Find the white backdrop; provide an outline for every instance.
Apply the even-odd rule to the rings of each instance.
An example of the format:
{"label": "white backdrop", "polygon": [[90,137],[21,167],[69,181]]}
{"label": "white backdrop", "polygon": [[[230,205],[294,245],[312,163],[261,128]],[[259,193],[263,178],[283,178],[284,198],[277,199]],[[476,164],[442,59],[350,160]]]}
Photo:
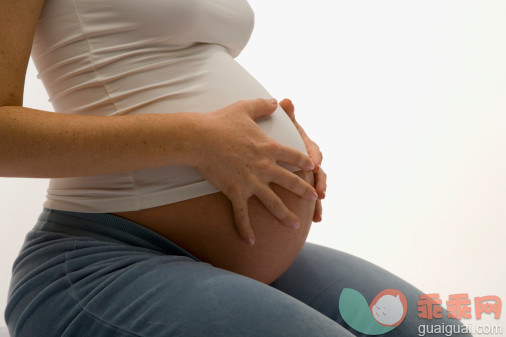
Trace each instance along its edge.
{"label": "white backdrop", "polygon": [[[427,293],[439,292],[444,302],[450,294],[466,292],[473,296],[498,295],[506,302],[506,228],[506,19],[506,2],[501,0],[345,1],[249,0],[256,14],[255,27],[251,40],[237,60],[277,98],[290,97],[295,104],[297,119],[320,145],[325,156],[323,165],[329,176],[322,223],[313,225],[309,241],[339,249],[373,262],[404,278]],[[1,251],[0,310],[4,310],[11,265],[26,233],[36,220],[45,196],[46,180],[14,179],[1,178],[0,183],[0,202],[2,213],[0,229]],[[26,78],[25,106],[50,110],[44,90],[31,66]],[[471,324],[500,324],[506,336],[505,312],[499,321],[489,319]]]}

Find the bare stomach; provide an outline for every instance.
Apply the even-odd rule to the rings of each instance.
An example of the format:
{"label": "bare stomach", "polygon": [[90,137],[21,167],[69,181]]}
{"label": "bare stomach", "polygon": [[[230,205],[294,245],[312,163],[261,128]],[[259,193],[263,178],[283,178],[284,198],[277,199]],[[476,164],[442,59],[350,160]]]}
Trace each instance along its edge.
{"label": "bare stomach", "polygon": [[[217,267],[229,270],[252,278],[264,283],[270,283],[279,277],[292,263],[302,248],[310,229],[315,205],[315,201],[308,201],[277,185],[272,185],[272,189],[283,201],[288,208],[297,215],[302,225],[297,229],[288,228],[277,221],[256,197],[251,197],[248,203],[250,220],[256,239],[254,246],[250,246],[239,237],[235,228],[231,204],[225,195],[221,193],[215,193],[175,203],[137,211],[114,213],[119,216],[132,220],[160,234],[188,251],[200,259]],[[315,184],[312,172],[299,171],[295,173],[311,184]]]}

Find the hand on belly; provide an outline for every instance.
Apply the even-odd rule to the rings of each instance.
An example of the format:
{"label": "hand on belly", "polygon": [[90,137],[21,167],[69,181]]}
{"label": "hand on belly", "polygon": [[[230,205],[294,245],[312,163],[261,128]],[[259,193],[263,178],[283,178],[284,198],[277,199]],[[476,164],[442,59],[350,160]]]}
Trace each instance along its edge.
{"label": "hand on belly", "polygon": [[[203,261],[210,263],[214,266],[232,271],[252,278],[265,283],[270,283],[276,279],[289,267],[300,251],[308,235],[314,212],[315,202],[306,200],[279,186],[272,185],[273,191],[278,195],[288,208],[298,216],[301,226],[297,229],[289,228],[280,223],[255,196],[248,200],[250,222],[256,237],[255,246],[250,246],[241,239],[237,233],[234,222],[232,207],[226,196],[221,193],[216,193],[163,206],[130,212],[114,213],[117,215],[134,221],[162,235],[190,252]],[[301,177],[309,183],[314,184],[313,172],[299,171],[294,173]]]}

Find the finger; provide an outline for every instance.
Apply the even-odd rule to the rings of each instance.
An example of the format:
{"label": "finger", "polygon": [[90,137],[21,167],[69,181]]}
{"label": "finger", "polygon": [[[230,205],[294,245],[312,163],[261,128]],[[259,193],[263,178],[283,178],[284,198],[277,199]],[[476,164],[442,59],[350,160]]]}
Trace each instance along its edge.
{"label": "finger", "polygon": [[257,99],[240,101],[237,103],[243,105],[245,110],[252,119],[256,119],[260,117],[267,116],[271,114],[276,110],[277,106],[277,100],[273,98],[271,99],[265,99],[259,98]]}
{"label": "finger", "polygon": [[285,163],[302,169],[303,170],[312,171],[314,168],[314,164],[310,157],[290,147],[278,144],[275,148],[273,156],[274,155],[277,161]]}
{"label": "finger", "polygon": [[271,188],[265,185],[261,185],[257,190],[255,194],[268,210],[284,225],[291,228],[296,228],[300,227],[300,221],[294,213],[290,211],[277,195],[273,192]]}
{"label": "finger", "polygon": [[275,172],[272,173],[274,177],[272,180],[272,182],[294,193],[307,200],[312,201],[316,201],[319,197],[318,193],[313,186],[297,175],[279,166],[275,167],[277,168],[273,168]]}
{"label": "finger", "polygon": [[249,221],[248,208],[247,204],[247,200],[239,198],[234,200],[231,200],[233,208],[234,217],[236,228],[241,238],[246,241],[250,245],[254,245],[255,239],[254,234]]}
{"label": "finger", "polygon": [[309,143],[307,147],[308,153],[310,157],[313,161],[316,164],[320,165],[322,162],[323,156],[321,151],[319,147],[316,143],[311,140],[309,140]]}
{"label": "finger", "polygon": [[295,122],[295,116],[294,111],[295,109],[293,104],[290,99],[286,98],[279,103],[279,104],[292,121]]}
{"label": "finger", "polygon": [[296,122],[295,117],[294,111],[295,109],[293,104],[291,100],[285,97],[279,104],[292,121],[298,130],[306,146],[306,149],[313,162],[315,165],[313,172],[317,172],[318,168],[322,161],[323,157],[319,147],[316,143],[309,138],[302,127]]}
{"label": "finger", "polygon": [[322,219],[322,205],[321,200],[319,200],[316,202],[315,209],[313,217],[313,221],[316,222],[320,222]]}
{"label": "finger", "polygon": [[319,198],[321,199],[325,198],[326,191],[327,185],[327,176],[325,172],[320,168],[315,174],[315,189],[317,193]]}

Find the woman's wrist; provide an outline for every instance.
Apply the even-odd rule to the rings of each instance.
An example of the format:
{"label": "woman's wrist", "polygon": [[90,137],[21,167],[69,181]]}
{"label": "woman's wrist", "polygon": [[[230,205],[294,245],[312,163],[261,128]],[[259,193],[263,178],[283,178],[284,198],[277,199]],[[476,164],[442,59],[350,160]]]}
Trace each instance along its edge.
{"label": "woman's wrist", "polygon": [[212,118],[211,114],[191,112],[174,113],[169,123],[162,131],[169,134],[162,139],[162,147],[167,145],[163,139],[169,138],[174,142],[169,151],[172,157],[169,164],[178,164],[199,167],[206,164],[209,158],[213,156],[213,152],[212,145],[220,135],[219,135]]}

